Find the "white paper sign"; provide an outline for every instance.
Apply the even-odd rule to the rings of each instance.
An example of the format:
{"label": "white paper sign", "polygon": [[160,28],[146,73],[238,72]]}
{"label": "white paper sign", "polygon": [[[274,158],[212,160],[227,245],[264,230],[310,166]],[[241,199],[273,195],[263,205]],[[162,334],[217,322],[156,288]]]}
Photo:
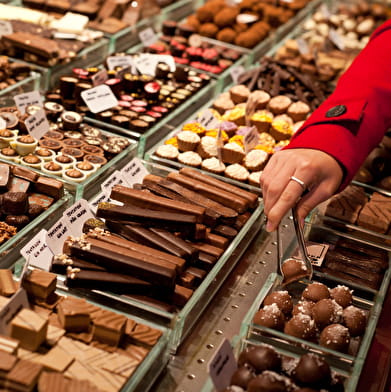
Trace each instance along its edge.
{"label": "white paper sign", "polygon": [[63,218],[61,218],[49,229],[47,231],[47,243],[53,254],[56,255],[62,253],[65,240],[70,234],[71,236],[70,230],[67,225],[67,221]]}
{"label": "white paper sign", "polygon": [[103,84],[108,78],[108,74],[106,70],[104,69],[99,71],[91,77],[93,86],[97,86]]}
{"label": "white paper sign", "polygon": [[109,70],[113,70],[118,67],[123,68],[131,67],[134,64],[133,57],[129,55],[125,55],[127,56],[109,56],[107,59],[107,67],[108,65]]}
{"label": "white paper sign", "polygon": [[209,129],[213,129],[218,127],[218,121],[214,116],[212,112],[208,109],[198,115],[196,121],[200,123],[204,128]]}
{"label": "white paper sign", "polygon": [[331,13],[327,5],[326,4],[322,4],[320,7],[320,11],[323,15],[325,19],[329,19],[331,17]]}
{"label": "white paper sign", "polygon": [[306,41],[302,38],[298,38],[296,41],[298,45],[298,49],[301,55],[306,55],[310,53],[309,47]]}
{"label": "white paper sign", "polygon": [[153,58],[152,56],[145,55],[141,56],[140,56],[135,59],[135,65],[138,71],[142,74],[150,75],[153,76],[155,75],[156,67],[156,63]]}
{"label": "white paper sign", "polygon": [[343,51],[345,47],[343,38],[336,30],[332,29],[329,32],[329,38],[336,46],[339,50]]}
{"label": "white paper sign", "polygon": [[37,267],[46,271],[49,271],[51,266],[53,256],[52,252],[48,246],[46,238],[47,231],[43,229],[38,233],[22,248],[20,252],[23,257],[27,260],[28,259],[31,266]]}
{"label": "white paper sign", "polygon": [[102,192],[109,196],[110,196],[111,190],[114,185],[126,185],[125,179],[123,177],[122,173],[118,170],[116,170],[113,174],[106,179],[101,185]]}
{"label": "white paper sign", "polygon": [[147,47],[155,43],[158,39],[157,35],[156,34],[152,28],[149,28],[145,29],[139,33],[139,37],[143,45],[143,46]]}
{"label": "white paper sign", "polygon": [[26,291],[22,288],[19,288],[15,293],[9,300],[5,306],[1,308],[0,313],[0,334],[7,335],[9,334],[9,326],[12,320],[18,312],[24,308],[30,308]]}
{"label": "white paper sign", "polygon": [[125,166],[121,169],[121,172],[126,182],[126,183],[129,187],[133,187],[134,184],[142,183],[143,180],[145,176],[149,174],[148,170],[146,168],[142,163],[140,159],[136,157]]}
{"label": "white paper sign", "polygon": [[109,86],[103,84],[93,88],[85,90],[81,93],[82,98],[92,113],[98,113],[109,109],[117,105],[118,101]]}
{"label": "white paper sign", "polygon": [[1,129],[6,129],[7,124],[5,120],[1,117],[0,118],[0,129],[3,130]]}
{"label": "white paper sign", "polygon": [[228,385],[229,387],[231,377],[237,368],[237,364],[234,356],[232,348],[228,340],[224,339],[217,350],[215,354],[208,364],[208,371],[216,390],[223,391]]}
{"label": "white paper sign", "polygon": [[246,154],[254,148],[259,142],[259,134],[257,128],[253,126],[247,133],[244,138],[244,145]]}
{"label": "white paper sign", "polygon": [[38,140],[45,134],[50,130],[50,125],[46,117],[45,111],[42,109],[38,111],[34,114],[35,115],[30,116],[25,120],[25,124],[28,131],[31,136]]}
{"label": "white paper sign", "polygon": [[90,208],[95,215],[99,204],[99,203],[106,202],[110,202],[110,198],[109,195],[108,195],[103,192],[100,192],[96,197],[89,201],[89,204]]}
{"label": "white paper sign", "polygon": [[37,91],[33,91],[31,92],[19,94],[14,96],[14,100],[18,110],[24,115],[26,107],[30,106],[31,105],[38,105],[42,107],[43,106],[42,102],[42,98],[39,92]]}
{"label": "white paper sign", "polygon": [[94,218],[94,216],[90,210],[88,202],[84,199],[80,199],[70,207],[64,211],[63,216],[64,221],[73,236],[77,237],[81,236],[83,227],[85,221],[89,219]]}
{"label": "white paper sign", "polygon": [[231,77],[234,83],[237,84],[240,77],[244,72],[245,70],[243,66],[237,66],[239,67],[234,67],[231,69],[230,70]]}
{"label": "white paper sign", "polygon": [[0,20],[0,37],[4,35],[12,34],[13,32],[13,28],[11,22],[4,20]]}

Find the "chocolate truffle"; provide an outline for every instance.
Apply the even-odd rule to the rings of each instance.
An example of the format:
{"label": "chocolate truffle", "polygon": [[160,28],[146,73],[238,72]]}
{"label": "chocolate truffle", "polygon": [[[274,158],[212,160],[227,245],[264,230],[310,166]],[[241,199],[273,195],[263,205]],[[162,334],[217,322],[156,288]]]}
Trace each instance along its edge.
{"label": "chocolate truffle", "polygon": [[292,299],[288,292],[289,291],[274,291],[265,297],[263,304],[264,306],[273,304],[274,303],[279,307],[284,314],[288,314],[292,311],[293,305]]}
{"label": "chocolate truffle", "polygon": [[265,371],[250,381],[248,385],[247,392],[285,392],[289,390],[289,385],[293,383],[287,378],[277,373],[270,371]]}
{"label": "chocolate truffle", "polygon": [[343,308],[335,301],[331,299],[322,299],[315,304],[312,312],[312,316],[316,324],[320,328],[322,328],[329,324],[337,323],[341,320]]}
{"label": "chocolate truffle", "polygon": [[255,374],[252,368],[248,366],[240,366],[234,373],[231,378],[230,384],[231,383],[233,385],[243,387],[241,388],[247,389],[247,384],[248,386],[249,381],[255,377]]}
{"label": "chocolate truffle", "polygon": [[338,304],[344,308],[352,304],[353,299],[352,294],[352,290],[350,290],[347,286],[339,285],[334,288],[329,290],[331,291],[330,292],[331,298],[335,300]]}
{"label": "chocolate truffle", "polygon": [[285,319],[282,311],[278,307],[276,303],[269,305],[265,306],[256,313],[253,320],[254,323],[269,328],[280,330],[284,328]]}
{"label": "chocolate truffle", "polygon": [[286,285],[299,280],[309,275],[305,263],[301,260],[291,258],[284,261],[281,267],[283,276],[284,276],[283,284]]}
{"label": "chocolate truffle", "polygon": [[28,209],[28,197],[26,193],[20,192],[7,192],[2,195],[2,209],[4,213],[9,214],[16,215],[20,215],[26,213]]}
{"label": "chocolate truffle", "polygon": [[348,328],[347,328],[340,324],[331,324],[324,328],[321,333],[319,342],[321,346],[334,350],[343,352],[347,352],[349,346],[350,340],[350,334]]}
{"label": "chocolate truffle", "polygon": [[315,304],[315,303],[311,301],[301,300],[303,301],[299,301],[293,308],[292,313],[293,316],[299,314],[304,314],[309,316],[312,317],[312,311]]}
{"label": "chocolate truffle", "polygon": [[312,353],[308,353],[301,356],[293,372],[293,377],[298,383],[319,388],[327,386],[329,384],[331,377],[331,371],[329,366],[327,362],[322,358]]}
{"label": "chocolate truffle", "polygon": [[299,314],[292,317],[285,325],[284,332],[289,335],[299,338],[307,340],[312,340],[315,336],[316,332],[316,328],[314,320],[313,321],[309,315]]}
{"label": "chocolate truffle", "polygon": [[344,324],[349,330],[351,336],[359,336],[364,334],[366,326],[366,315],[363,310],[351,305],[343,310],[343,318]]}
{"label": "chocolate truffle", "polygon": [[330,294],[329,290],[327,286],[323,284],[318,282],[314,282],[314,283],[308,285],[303,292],[302,297],[307,300],[311,301],[316,302],[322,299],[329,298]]}
{"label": "chocolate truffle", "polygon": [[269,369],[270,370],[279,370],[281,366],[281,360],[279,356],[275,350],[271,346],[265,345],[261,345],[255,346],[249,348],[240,354],[238,362],[240,366],[246,363],[256,370],[258,372]]}

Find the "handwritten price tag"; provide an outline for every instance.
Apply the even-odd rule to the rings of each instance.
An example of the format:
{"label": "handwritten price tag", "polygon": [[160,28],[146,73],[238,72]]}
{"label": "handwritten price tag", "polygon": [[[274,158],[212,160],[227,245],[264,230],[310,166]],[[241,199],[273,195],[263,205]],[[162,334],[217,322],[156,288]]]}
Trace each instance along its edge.
{"label": "handwritten price tag", "polygon": [[34,138],[38,140],[51,129],[48,121],[46,117],[45,111],[42,109],[38,111],[33,115],[28,117],[25,122],[26,127],[30,135],[34,137]]}
{"label": "handwritten price tag", "polygon": [[67,226],[67,222],[64,218],[60,218],[47,232],[47,243],[53,254],[56,255],[62,253],[63,247],[64,242],[67,236],[71,235],[69,227]]}
{"label": "handwritten price tag", "polygon": [[309,54],[310,52],[309,47],[306,41],[302,38],[298,38],[296,41],[298,46],[298,51],[299,49],[300,54],[305,55]]}
{"label": "handwritten price tag", "polygon": [[239,67],[235,67],[230,70],[231,77],[234,83],[237,84],[240,77],[244,72],[245,70],[243,66],[237,66]]}
{"label": "handwritten price tag", "polygon": [[133,57],[129,55],[125,55],[127,56],[109,56],[107,59],[107,63],[109,70],[113,70],[118,67],[123,68],[131,67],[134,64]]}
{"label": "handwritten price tag", "polygon": [[247,133],[244,138],[244,142],[245,150],[246,154],[254,148],[259,142],[259,134],[257,128],[253,126]]}
{"label": "handwritten price tag", "polygon": [[109,195],[108,195],[103,192],[100,192],[96,197],[89,201],[89,204],[90,208],[94,214],[96,214],[97,208],[99,204],[99,203],[106,202],[110,202],[110,198]]}
{"label": "handwritten price tag", "polygon": [[217,128],[219,123],[217,119],[216,119],[211,111],[207,109],[201,113],[197,116],[196,121],[200,123],[204,128],[208,129],[212,129]]}
{"label": "handwritten price tag", "polygon": [[139,33],[139,37],[142,43],[145,47],[147,47],[155,43],[158,39],[157,35],[156,34],[152,28],[149,28],[145,29]]}
{"label": "handwritten price tag", "polygon": [[48,271],[50,270],[53,254],[48,246],[46,238],[47,231],[43,229],[36,235],[22,248],[20,252],[23,257],[29,260],[29,264],[42,269]]}
{"label": "handwritten price tag", "polygon": [[94,216],[90,210],[88,202],[84,199],[81,199],[75,203],[70,207],[64,211],[63,216],[64,221],[73,236],[77,237],[81,236],[83,227],[85,221],[89,219],[94,218]]}
{"label": "handwritten price tag", "polygon": [[102,112],[115,106],[119,103],[109,86],[103,84],[86,90],[81,93],[81,96],[91,112],[96,113]]}
{"label": "handwritten price tag", "polygon": [[92,82],[94,86],[97,86],[103,84],[108,78],[108,74],[106,70],[104,69],[100,71],[99,71],[94,75],[92,77]]}
{"label": "handwritten price tag", "polygon": [[114,185],[126,185],[125,179],[124,179],[122,174],[120,171],[116,170],[113,174],[106,179],[101,185],[102,192],[109,196],[110,196],[111,190]]}
{"label": "handwritten price tag", "polygon": [[42,98],[39,92],[37,91],[34,91],[26,93],[20,94],[14,96],[14,100],[18,110],[24,115],[26,107],[30,106],[31,105],[38,105],[42,107],[43,106],[42,102]]}
{"label": "handwritten price tag", "polygon": [[144,166],[139,158],[135,158],[120,170],[128,186],[133,187],[134,184],[142,183],[143,180],[145,176],[149,174],[148,170]]}

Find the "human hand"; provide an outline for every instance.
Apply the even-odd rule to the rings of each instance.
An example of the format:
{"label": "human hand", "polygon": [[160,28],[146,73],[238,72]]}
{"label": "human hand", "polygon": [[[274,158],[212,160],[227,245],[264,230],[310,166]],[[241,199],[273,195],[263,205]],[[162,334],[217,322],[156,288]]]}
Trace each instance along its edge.
{"label": "human hand", "polygon": [[[301,223],[313,208],[333,195],[341,183],[343,176],[343,171],[339,163],[330,155],[319,150],[311,149],[301,148],[299,149],[289,149],[276,152],[271,158],[262,173],[260,183],[262,189],[264,202],[264,210],[268,219],[266,227],[267,232],[274,231],[278,226],[281,220],[284,216],[297,202],[306,188],[309,191],[301,199],[298,204],[298,218]],[[292,175],[300,181],[291,180]],[[305,187],[300,184],[301,180],[305,185]]]}

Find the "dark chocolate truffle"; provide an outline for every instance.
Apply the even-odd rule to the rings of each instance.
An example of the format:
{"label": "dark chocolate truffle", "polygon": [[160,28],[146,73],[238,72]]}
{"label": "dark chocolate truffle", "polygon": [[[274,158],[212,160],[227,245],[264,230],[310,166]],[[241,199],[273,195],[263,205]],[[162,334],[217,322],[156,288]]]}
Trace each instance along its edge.
{"label": "dark chocolate truffle", "polygon": [[291,258],[284,261],[281,267],[283,276],[284,276],[283,284],[286,285],[299,280],[309,275],[308,271],[304,262],[301,260]]}
{"label": "dark chocolate truffle", "polygon": [[20,192],[7,192],[3,194],[2,201],[2,209],[5,214],[10,215],[21,215],[26,213],[28,209],[28,197],[26,193]]}
{"label": "dark chocolate truffle", "polygon": [[285,392],[289,390],[289,385],[292,385],[292,382],[286,377],[272,371],[265,371],[250,381],[248,385],[247,392]]}
{"label": "dark chocolate truffle", "polygon": [[312,340],[315,336],[316,332],[316,328],[314,320],[313,321],[309,315],[299,314],[292,317],[285,325],[284,331],[285,333],[295,337],[307,340]]}
{"label": "dark chocolate truffle", "polygon": [[315,304],[315,303],[311,301],[301,300],[303,301],[299,301],[293,308],[292,313],[293,316],[299,314],[304,314],[309,316],[312,317],[312,311]]}
{"label": "dark chocolate truffle", "polygon": [[327,286],[319,282],[315,282],[313,283],[308,285],[303,292],[302,297],[307,300],[311,301],[316,302],[322,299],[329,298],[330,294],[329,290]]}
{"label": "dark chocolate truffle", "polygon": [[334,288],[330,290],[330,292],[331,298],[335,300],[338,304],[344,308],[352,304],[353,297],[352,296],[352,290],[350,290],[347,286],[339,285]]}
{"label": "dark chocolate truffle", "polygon": [[275,350],[271,346],[265,345],[261,345],[257,346],[251,347],[244,352],[240,355],[239,360],[239,366],[245,363],[249,364],[252,367],[258,372],[265,370],[279,370],[281,365],[281,360],[279,356]]}
{"label": "dark chocolate truffle", "polygon": [[280,330],[284,328],[285,319],[282,311],[278,307],[276,303],[269,305],[265,306],[256,313],[253,320],[254,323],[269,328]]}
{"label": "dark chocolate truffle", "polygon": [[335,301],[331,299],[326,298],[319,301],[313,306],[312,316],[318,328],[324,328],[327,324],[337,323],[341,320],[343,308]]}
{"label": "dark chocolate truffle", "polygon": [[324,328],[321,333],[319,342],[321,346],[326,347],[330,349],[342,352],[347,352],[349,346],[350,340],[350,334],[348,328],[340,324],[331,324]]}
{"label": "dark chocolate truffle", "polygon": [[254,370],[251,367],[247,366],[240,366],[234,373],[231,378],[231,384],[237,386],[239,386],[247,390],[247,386],[250,380],[254,378],[255,376]]}
{"label": "dark chocolate truffle", "polygon": [[366,326],[366,315],[363,310],[351,305],[343,310],[343,318],[344,324],[349,330],[351,336],[359,336],[364,334]]}
{"label": "dark chocolate truffle", "polygon": [[264,306],[273,304],[274,303],[279,307],[284,314],[288,314],[292,311],[293,305],[292,299],[288,292],[289,291],[274,291],[265,297],[263,304]]}
{"label": "dark chocolate truffle", "polygon": [[293,372],[293,377],[298,383],[319,388],[324,387],[329,384],[331,377],[331,371],[329,366],[327,362],[322,358],[312,353],[308,353],[301,356]]}

